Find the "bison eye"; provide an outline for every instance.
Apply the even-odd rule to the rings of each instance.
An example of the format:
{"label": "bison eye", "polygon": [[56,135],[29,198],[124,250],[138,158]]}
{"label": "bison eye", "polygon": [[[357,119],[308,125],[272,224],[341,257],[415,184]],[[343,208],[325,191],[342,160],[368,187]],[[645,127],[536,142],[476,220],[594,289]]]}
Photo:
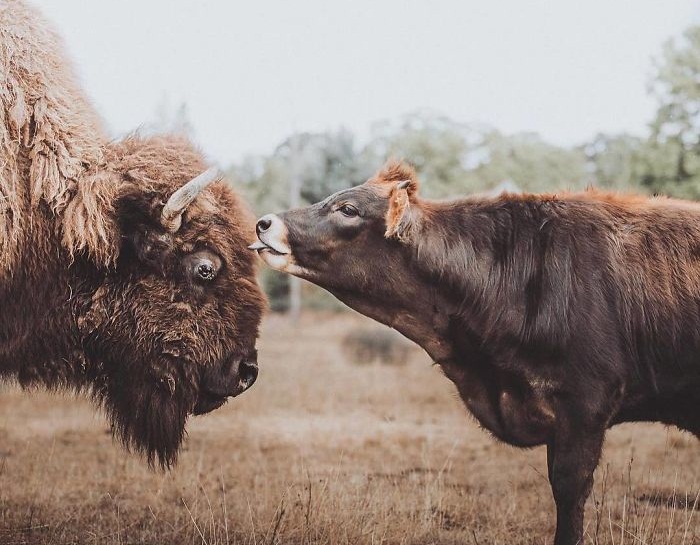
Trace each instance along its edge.
{"label": "bison eye", "polygon": [[222,261],[220,257],[214,253],[208,250],[202,250],[184,257],[184,266],[186,273],[190,279],[200,283],[205,283],[213,281],[218,275],[222,267]]}
{"label": "bison eye", "polygon": [[209,281],[214,279],[216,275],[216,270],[214,266],[211,262],[205,262],[198,265],[196,271],[197,274],[202,280]]}
{"label": "bison eye", "polygon": [[343,215],[350,218],[359,216],[359,212],[357,208],[354,206],[349,204],[345,204],[341,206],[338,209]]}

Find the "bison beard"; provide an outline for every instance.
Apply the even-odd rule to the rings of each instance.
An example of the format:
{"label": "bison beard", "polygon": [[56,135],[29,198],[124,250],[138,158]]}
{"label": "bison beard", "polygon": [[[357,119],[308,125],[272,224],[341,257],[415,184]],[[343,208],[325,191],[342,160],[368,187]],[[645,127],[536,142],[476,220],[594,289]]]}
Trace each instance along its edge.
{"label": "bison beard", "polygon": [[195,402],[195,397],[188,393],[172,394],[165,389],[153,388],[152,383],[135,381],[133,376],[112,377],[101,389],[94,389],[93,395],[106,411],[111,423],[112,430],[125,446],[129,449],[145,455],[150,466],[157,464],[163,467],[169,467],[176,462],[178,453],[185,434],[185,425],[192,406]]}

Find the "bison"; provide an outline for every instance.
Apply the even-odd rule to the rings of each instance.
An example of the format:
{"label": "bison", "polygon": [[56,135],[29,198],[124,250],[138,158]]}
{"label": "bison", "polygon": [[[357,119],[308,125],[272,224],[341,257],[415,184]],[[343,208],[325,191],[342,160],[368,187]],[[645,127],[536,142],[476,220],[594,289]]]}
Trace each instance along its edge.
{"label": "bison", "polygon": [[6,0],[0,4],[0,323],[0,379],[17,381],[22,387],[42,387],[86,392],[108,413],[115,435],[128,447],[145,455],[150,463],[167,467],[175,462],[189,415],[209,412],[248,388],[257,377],[256,342],[264,300],[255,278],[255,259],[246,247],[254,237],[252,217],[239,197],[206,164],[202,154],[183,138],[172,136],[107,140],[98,117],[76,83],[58,37],[36,11],[18,0]]}
{"label": "bison", "polygon": [[588,192],[556,195],[505,195],[436,202],[420,199],[415,172],[403,163],[392,162],[363,185],[339,192],[310,207],[262,217],[257,224],[259,241],[252,246],[270,266],[316,283],[356,310],[394,328],[424,348],[456,386],[463,401],[482,426],[503,442],[522,447],[546,445],[549,477],[557,510],[556,545],[582,544],[584,505],[591,488],[606,430],[617,423],[632,421],[660,421],[700,435],[700,205],[676,200]]}

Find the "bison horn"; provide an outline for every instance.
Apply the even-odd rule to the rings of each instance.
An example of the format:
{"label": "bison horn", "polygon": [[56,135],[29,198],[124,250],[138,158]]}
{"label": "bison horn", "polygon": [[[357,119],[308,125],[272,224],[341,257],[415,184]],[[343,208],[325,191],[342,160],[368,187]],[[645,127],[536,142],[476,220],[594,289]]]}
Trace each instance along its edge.
{"label": "bison horn", "polygon": [[171,195],[163,208],[161,216],[161,223],[169,232],[175,232],[179,229],[181,224],[182,214],[198,195],[202,191],[212,183],[221,177],[220,176],[217,168],[212,167],[188,182],[177,190]]}
{"label": "bison horn", "polygon": [[411,182],[410,178],[409,180],[405,180],[398,182],[397,186],[396,187],[398,190],[407,189]]}

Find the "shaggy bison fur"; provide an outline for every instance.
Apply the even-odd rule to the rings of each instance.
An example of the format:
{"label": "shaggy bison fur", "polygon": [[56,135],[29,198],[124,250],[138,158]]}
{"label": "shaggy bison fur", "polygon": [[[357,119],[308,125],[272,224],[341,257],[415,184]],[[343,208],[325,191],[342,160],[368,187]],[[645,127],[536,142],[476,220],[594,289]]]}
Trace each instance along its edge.
{"label": "shaggy bison fur", "polygon": [[105,137],[99,118],[79,89],[58,37],[36,11],[18,0],[0,2],[0,348],[0,378],[18,381],[22,386],[77,390],[88,394],[108,413],[115,434],[127,446],[146,455],[149,462],[167,466],[175,462],[189,415],[208,412],[249,387],[257,375],[255,346],[264,300],[256,281],[254,260],[246,248],[252,235],[252,219],[243,202],[227,185],[209,175],[206,185],[199,176],[207,168],[203,156],[182,138],[170,136],[143,138],[134,136],[112,143]]}

